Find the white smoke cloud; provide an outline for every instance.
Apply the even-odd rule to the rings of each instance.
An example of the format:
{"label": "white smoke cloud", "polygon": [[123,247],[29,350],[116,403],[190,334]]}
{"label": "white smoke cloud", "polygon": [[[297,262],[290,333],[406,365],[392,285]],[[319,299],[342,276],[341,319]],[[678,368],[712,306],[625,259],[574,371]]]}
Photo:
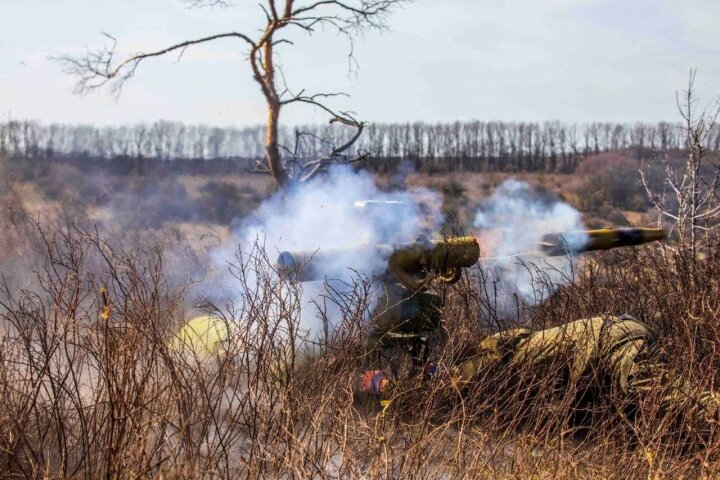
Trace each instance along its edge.
{"label": "white smoke cloud", "polygon": [[[277,193],[263,203],[252,217],[242,220],[230,240],[211,254],[216,271],[226,273],[206,296],[213,300],[230,299],[236,306],[243,304],[240,281],[228,273],[228,265],[237,262],[238,250],[242,256],[260,244],[272,263],[284,251],[305,251],[317,256],[330,252],[336,254],[331,262],[315,262],[322,266],[321,277],[338,290],[349,289],[353,279],[383,274],[388,258],[362,250],[364,246],[410,242],[419,234],[436,232],[442,224],[442,195],[425,189],[384,192],[379,189],[370,173],[353,171],[349,168],[335,167],[327,175]],[[544,234],[585,229],[580,213],[571,206],[520,181],[509,180],[498,187],[477,212],[474,224],[481,239],[483,259],[479,265],[487,282],[491,282],[498,311],[510,313],[517,303],[536,304],[550,296],[557,287],[571,280],[574,260],[564,256],[550,258],[539,250]],[[321,280],[301,284],[300,326],[312,339],[322,335],[327,326],[318,315],[316,301],[327,305],[325,283]],[[339,321],[341,315],[330,306],[328,318],[332,329]],[[569,239],[573,244],[568,247],[577,250],[587,239],[580,235]],[[258,281],[251,270],[243,281],[252,283]]]}
{"label": "white smoke cloud", "polygon": [[[366,172],[356,172],[346,167],[334,167],[326,175],[277,193],[263,203],[253,217],[242,221],[230,241],[211,254],[217,271],[226,271],[238,252],[249,252],[256,243],[262,245],[272,263],[283,251],[306,251],[318,256],[327,251],[340,252],[331,262],[322,262],[322,273],[336,290],[350,287],[346,284],[359,276],[370,277],[383,273],[387,265],[387,257],[359,253],[358,248],[365,246],[411,242],[421,233],[429,233],[438,229],[442,221],[442,196],[425,189],[387,192],[381,191],[375,183],[372,175]],[[325,326],[318,317],[313,302],[326,292],[322,281],[302,283],[301,314],[301,327],[310,332],[311,336],[322,333]],[[232,299],[236,305],[244,301],[238,295],[241,289],[237,279],[228,274],[221,279],[221,286],[214,286],[215,293]],[[251,275],[246,279],[251,282],[256,281]],[[333,323],[337,318],[328,318]],[[363,203],[367,199],[375,202]]]}
{"label": "white smoke cloud", "polygon": [[[536,304],[544,300],[560,286],[571,281],[574,260],[566,256],[549,257],[540,251],[540,244],[545,234],[585,230],[580,213],[569,204],[559,201],[549,194],[543,194],[527,183],[511,179],[499,186],[477,211],[474,223],[483,240],[483,256],[487,258],[481,262],[485,281],[492,284],[493,295],[497,298],[497,309],[506,313],[515,308],[517,299],[527,304]],[[569,251],[578,251],[587,241],[586,235],[579,233],[565,237]]]}

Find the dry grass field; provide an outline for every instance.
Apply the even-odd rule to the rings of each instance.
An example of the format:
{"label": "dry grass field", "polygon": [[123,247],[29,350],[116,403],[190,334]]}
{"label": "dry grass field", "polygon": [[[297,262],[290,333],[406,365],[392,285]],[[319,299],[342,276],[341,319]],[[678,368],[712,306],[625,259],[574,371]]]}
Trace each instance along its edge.
{"label": "dry grass field", "polygon": [[[78,171],[52,172],[53,179],[23,177],[16,167],[6,165],[1,193],[0,248],[0,473],[3,478],[563,478],[718,478],[720,443],[714,418],[701,426],[662,405],[666,384],[652,385],[657,394],[645,398],[640,418],[623,409],[622,399],[610,393],[584,413],[577,410],[572,387],[559,392],[552,378],[536,378],[528,388],[510,388],[518,374],[491,367],[462,398],[417,378],[414,385],[388,409],[357,395],[359,374],[378,365],[361,353],[371,286],[359,277],[349,296],[334,300],[339,327],[310,353],[297,349],[300,317],[296,286],[276,277],[270,252],[260,250],[232,267],[244,304],[197,304],[193,295],[194,272],[207,268],[209,250],[226,239],[237,217],[248,216],[272,190],[272,182],[262,177],[180,177],[160,179],[83,177]],[[588,316],[629,313],[659,331],[658,352],[671,374],[699,385],[684,401],[692,405],[702,388],[716,388],[720,363],[720,242],[710,235],[698,261],[679,243],[595,254],[546,302],[525,308],[526,327],[544,328]],[[501,317],[471,271],[447,291],[442,319],[449,341],[432,354],[437,365],[452,365],[469,345],[513,321]],[[457,210],[461,223],[507,174],[408,175],[403,181],[409,186],[427,186],[444,193],[445,208]],[[203,312],[222,317],[234,332],[221,355],[173,348],[173,335],[190,316]],[[592,211],[585,209],[587,225],[641,223],[655,219],[645,206],[632,210],[632,198],[617,205],[599,193]],[[581,208],[586,205],[595,187],[580,175],[520,175]],[[254,282],[242,282],[251,271]]]}

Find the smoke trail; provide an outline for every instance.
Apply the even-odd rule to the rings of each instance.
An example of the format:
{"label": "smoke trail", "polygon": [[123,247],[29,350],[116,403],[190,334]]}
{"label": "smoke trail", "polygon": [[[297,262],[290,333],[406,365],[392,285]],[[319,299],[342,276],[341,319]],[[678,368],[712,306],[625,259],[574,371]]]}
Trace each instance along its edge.
{"label": "smoke trail", "polygon": [[[569,282],[572,276],[573,260],[567,256],[549,257],[538,251],[543,235],[550,233],[584,230],[581,214],[569,204],[560,201],[550,194],[541,192],[524,182],[510,179],[499,186],[491,197],[487,199],[476,213],[474,226],[482,232],[484,257],[488,257],[480,266],[483,270],[485,280],[492,283],[493,293],[497,298],[497,309],[508,314],[515,307],[517,299],[527,304],[534,305],[546,299],[561,285]],[[576,251],[588,240],[583,233],[569,237],[568,251]]]}
{"label": "smoke trail", "polygon": [[[289,191],[279,192],[264,202],[253,217],[242,221],[230,241],[212,253],[212,259],[216,270],[227,270],[228,260],[234,258],[238,250],[248,252],[255,244],[261,244],[272,261],[282,251],[307,251],[321,253],[328,250],[346,251],[331,264],[323,263],[323,273],[336,289],[350,288],[346,283],[359,276],[370,277],[383,272],[387,265],[387,258],[357,254],[353,249],[365,245],[413,241],[419,233],[427,233],[437,230],[442,220],[441,208],[442,200],[439,194],[423,189],[388,192],[381,192],[368,172],[355,172],[346,167],[333,167],[327,175],[293,187]],[[324,326],[318,318],[312,303],[324,290],[321,282],[307,282],[302,285],[301,314],[301,326],[313,335],[321,333]],[[222,286],[215,292],[233,299],[237,305],[243,301],[236,295],[239,290],[238,280],[226,274],[221,280]]]}

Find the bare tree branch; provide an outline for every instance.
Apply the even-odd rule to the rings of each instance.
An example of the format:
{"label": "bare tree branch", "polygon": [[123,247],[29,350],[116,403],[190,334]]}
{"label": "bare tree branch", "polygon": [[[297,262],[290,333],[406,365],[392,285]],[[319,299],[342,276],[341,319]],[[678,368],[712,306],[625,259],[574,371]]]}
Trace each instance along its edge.
{"label": "bare tree branch", "polygon": [[84,94],[103,86],[113,79],[117,80],[116,90],[122,87],[123,83],[133,77],[140,63],[148,58],[159,57],[175,51],[183,52],[190,46],[196,45],[226,38],[239,38],[254,47],[255,43],[247,36],[238,32],[230,32],[182,42],[154,51],[146,53],[139,53],[119,62],[115,62],[117,40],[108,34],[102,34],[114,41],[112,46],[106,49],[88,52],[83,56],[78,57],[70,56],[53,57],[65,66],[65,72],[78,77],[74,92]]}

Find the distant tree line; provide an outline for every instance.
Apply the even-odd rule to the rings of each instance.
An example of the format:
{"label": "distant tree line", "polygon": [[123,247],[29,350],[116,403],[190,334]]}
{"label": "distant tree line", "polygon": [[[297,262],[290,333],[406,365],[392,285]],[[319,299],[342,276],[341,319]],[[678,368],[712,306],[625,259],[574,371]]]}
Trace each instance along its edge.
{"label": "distant tree line", "polygon": [[[356,152],[369,152],[368,166],[378,171],[394,171],[404,160],[420,171],[503,171],[572,172],[582,158],[588,155],[620,150],[629,151],[637,158],[647,157],[654,151],[670,151],[686,149],[687,137],[681,123],[605,123],[571,124],[554,121],[538,123],[530,122],[468,121],[447,123],[387,123],[369,124],[354,147]],[[0,124],[0,153],[18,159],[122,160],[128,169],[140,168],[149,161],[170,161],[176,167],[201,173],[208,169],[226,171],[251,170],[264,153],[265,127],[221,128],[161,121],[150,124],[110,127],[54,124],[46,125],[32,121],[7,121]],[[308,125],[280,131],[283,154],[287,158],[307,159],[320,157],[327,152],[328,145],[341,143],[355,132],[340,125]],[[714,128],[705,140],[707,149],[720,150],[720,129]]]}

